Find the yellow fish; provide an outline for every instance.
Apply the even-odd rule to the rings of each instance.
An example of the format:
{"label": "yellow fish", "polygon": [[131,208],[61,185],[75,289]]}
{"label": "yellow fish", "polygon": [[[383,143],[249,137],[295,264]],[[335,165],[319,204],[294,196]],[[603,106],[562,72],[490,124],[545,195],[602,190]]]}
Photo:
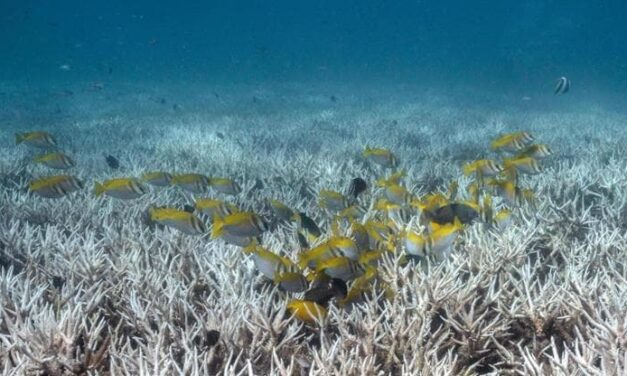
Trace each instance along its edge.
{"label": "yellow fish", "polygon": [[267,230],[267,224],[256,214],[252,212],[238,212],[226,216],[223,218],[215,218],[213,223],[212,234],[212,238],[219,238],[226,234],[231,236],[244,238],[253,237],[257,237]]}
{"label": "yellow fish", "polygon": [[289,263],[280,264],[273,279],[273,280],[282,290],[293,293],[297,293],[304,292],[309,287],[309,283],[306,277],[303,275],[301,270],[293,263],[289,262]]}
{"label": "yellow fish", "polygon": [[353,239],[346,237],[337,236],[328,240],[328,241],[300,254],[299,261],[299,265],[302,267],[309,266],[310,268],[314,268],[316,264],[327,259],[339,256],[344,256],[353,260],[357,260],[359,256],[359,251]]}
{"label": "yellow fish", "polygon": [[161,187],[169,186],[172,179],[173,178],[171,174],[164,172],[151,172],[141,175],[141,181],[154,186]]}
{"label": "yellow fish", "polygon": [[277,200],[271,199],[269,202],[272,210],[276,217],[283,221],[289,222],[294,216],[294,211],[287,206],[283,203]]}
{"label": "yellow fish", "polygon": [[39,163],[51,168],[58,169],[67,169],[75,166],[75,162],[71,158],[65,154],[61,152],[53,152],[45,154],[36,156],[32,159],[35,163]]}
{"label": "yellow fish", "polygon": [[530,157],[536,159],[543,159],[548,157],[552,155],[553,151],[547,145],[543,144],[534,144],[528,146],[521,151],[518,155],[518,157]]}
{"label": "yellow fish", "polygon": [[514,158],[509,158],[504,160],[504,168],[509,171],[513,170],[527,174],[536,174],[542,172],[542,168],[537,161],[537,160],[531,157],[516,157]]}
{"label": "yellow fish", "polygon": [[201,174],[189,173],[191,174],[184,174],[176,175],[171,179],[170,183],[173,185],[178,186],[192,193],[202,193],[206,191],[208,187],[209,183],[209,178]]}
{"label": "yellow fish", "polygon": [[209,185],[218,192],[223,194],[230,195],[238,195],[241,191],[241,187],[234,180],[226,178],[209,178]]}
{"label": "yellow fish", "polygon": [[488,186],[495,188],[497,195],[503,199],[505,203],[511,206],[518,206],[523,204],[527,202],[533,202],[534,198],[533,191],[526,189],[522,189],[509,180],[492,179],[487,182]]}
{"label": "yellow fish", "polygon": [[378,148],[372,148],[366,147],[363,153],[364,157],[381,166],[387,168],[394,168],[398,166],[399,162],[398,158],[390,151],[388,149]]}
{"label": "yellow fish", "polygon": [[100,196],[103,194],[114,198],[127,200],[128,199],[134,199],[140,197],[148,192],[147,188],[136,179],[134,178],[118,178],[104,181],[103,183],[95,183],[94,192],[96,196]]}
{"label": "yellow fish", "polygon": [[386,186],[384,191],[385,197],[391,202],[403,206],[410,204],[414,200],[414,196],[404,187],[397,184],[391,184]]}
{"label": "yellow fish", "polygon": [[250,254],[257,269],[261,273],[266,277],[273,280],[282,264],[286,266],[292,263],[290,260],[284,257],[278,255],[264,248],[257,244],[252,244],[244,249],[244,253]]}
{"label": "yellow fish", "polygon": [[534,137],[530,133],[526,132],[516,132],[503,135],[492,141],[490,146],[491,150],[498,151],[513,152],[517,152],[521,150],[534,141]]}
{"label": "yellow fish", "polygon": [[426,257],[432,255],[441,260],[449,253],[451,247],[459,235],[463,227],[457,218],[454,223],[450,224],[440,225],[436,223],[430,223],[432,230],[431,234],[417,234],[413,232],[409,232],[405,234],[405,246],[407,253],[417,256]]}
{"label": "yellow fish", "polygon": [[321,305],[314,302],[296,299],[290,301],[287,305],[288,310],[295,318],[308,324],[312,324],[321,323],[326,318],[328,313],[326,308]]}
{"label": "yellow fish", "polygon": [[319,262],[316,267],[316,272],[324,274],[332,278],[337,278],[346,281],[352,280],[364,274],[367,268],[362,264],[347,257],[339,256],[340,257],[335,257]]}
{"label": "yellow fish", "polygon": [[228,215],[238,212],[238,208],[234,205],[226,203],[220,200],[205,198],[195,199],[195,210],[205,215],[212,221],[216,218],[222,218]]}
{"label": "yellow fish", "polygon": [[494,176],[498,174],[503,171],[503,166],[492,160],[485,159],[481,159],[467,164],[463,167],[463,171],[464,175],[468,176],[474,173],[478,175],[479,177]]}
{"label": "yellow fish", "polygon": [[44,198],[60,198],[70,193],[83,188],[83,183],[75,177],[67,175],[55,175],[30,182],[29,187],[30,191]]}
{"label": "yellow fish", "polygon": [[396,184],[394,185],[399,185],[402,178],[406,176],[406,174],[405,170],[401,170],[386,178],[382,178],[377,180],[375,185],[378,187],[387,187],[385,186]]}
{"label": "yellow fish", "polygon": [[329,190],[321,190],[319,194],[319,203],[320,207],[327,209],[331,211],[336,212],[340,211],[344,209],[348,206],[348,201],[344,195],[338,192]]}
{"label": "yellow fish", "polygon": [[46,149],[55,148],[57,147],[57,143],[54,137],[50,133],[43,131],[32,131],[34,132],[16,133],[16,145],[23,143],[29,146],[37,148]]}
{"label": "yellow fish", "polygon": [[195,235],[205,234],[207,231],[205,224],[197,217],[193,214],[185,211],[173,208],[150,208],[149,213],[150,219],[154,222],[170,227],[174,228],[186,234]]}

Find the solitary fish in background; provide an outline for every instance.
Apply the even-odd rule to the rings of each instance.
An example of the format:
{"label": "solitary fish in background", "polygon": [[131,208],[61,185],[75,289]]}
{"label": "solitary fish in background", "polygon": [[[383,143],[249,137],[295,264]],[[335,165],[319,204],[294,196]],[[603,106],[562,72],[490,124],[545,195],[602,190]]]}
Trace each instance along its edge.
{"label": "solitary fish in background", "polygon": [[554,88],[554,94],[556,95],[560,95],[564,94],[568,92],[570,88],[570,80],[563,76],[558,79]]}
{"label": "solitary fish in background", "polygon": [[360,194],[367,190],[368,186],[368,185],[365,180],[359,177],[352,179],[349,185],[348,190],[348,195],[351,196],[356,199],[358,196]]}
{"label": "solitary fish in background", "polygon": [[44,198],[60,198],[70,193],[83,188],[83,183],[75,177],[67,175],[55,175],[30,182],[28,190]]}
{"label": "solitary fish in background", "polygon": [[125,200],[130,199],[134,199],[140,197],[148,192],[147,188],[136,179],[134,178],[118,178],[116,179],[107,180],[102,183],[95,183],[94,192],[96,196],[100,196],[104,194],[111,197]]}
{"label": "solitary fish in background", "polygon": [[209,178],[209,185],[218,192],[228,195],[238,195],[241,191],[241,187],[234,180],[227,178]]}
{"label": "solitary fish in background", "polygon": [[399,161],[397,157],[388,149],[376,148],[372,148],[366,147],[362,154],[365,158],[370,160],[379,165],[386,168],[392,168],[397,167]]}
{"label": "solitary fish in background", "polygon": [[191,213],[181,210],[173,208],[169,208],[150,208],[149,213],[151,221],[174,228],[186,234],[193,235],[198,235],[206,233],[207,229],[204,223],[197,217]]}
{"label": "solitary fish in background", "polygon": [[200,174],[191,173],[189,174],[185,174],[177,175],[172,178],[170,182],[173,185],[178,186],[192,193],[201,193],[206,192],[207,188],[209,184],[209,178],[205,176]]}
{"label": "solitary fish in background", "polygon": [[16,140],[16,145],[23,143],[29,146],[37,148],[46,149],[57,148],[57,143],[54,137],[50,133],[43,131],[32,131],[34,132],[18,133],[15,134]]}
{"label": "solitary fish in background", "polygon": [[120,164],[118,160],[114,157],[110,155],[105,156],[105,160],[108,166],[113,169],[118,169],[120,166]]}
{"label": "solitary fish in background", "polygon": [[163,187],[170,185],[170,181],[172,180],[172,175],[168,173],[164,172],[150,172],[142,175],[140,179],[144,182],[154,186]]}
{"label": "solitary fish in background", "polygon": [[45,166],[56,169],[67,169],[75,166],[75,162],[68,156],[61,152],[54,152],[36,156],[33,158],[33,162],[45,165]]}

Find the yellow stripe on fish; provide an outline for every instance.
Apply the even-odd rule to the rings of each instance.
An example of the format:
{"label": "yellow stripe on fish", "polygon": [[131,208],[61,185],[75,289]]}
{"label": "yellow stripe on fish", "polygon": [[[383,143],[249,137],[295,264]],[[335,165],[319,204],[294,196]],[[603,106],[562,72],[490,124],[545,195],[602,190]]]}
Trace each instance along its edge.
{"label": "yellow stripe on fish", "polygon": [[223,201],[215,199],[205,198],[195,199],[194,209],[207,216],[210,221],[213,221],[217,218],[222,218],[228,215],[238,212],[239,210],[235,205],[229,204]]}
{"label": "yellow stripe on fish", "polygon": [[550,147],[544,144],[534,144],[528,146],[521,151],[516,157],[531,157],[537,159],[543,159],[552,156],[553,152]]}
{"label": "yellow stripe on fish", "polygon": [[344,209],[348,206],[348,201],[346,197],[342,194],[338,192],[329,190],[321,190],[319,194],[319,203],[320,207],[327,209],[331,211],[336,212],[340,211]]}
{"label": "yellow stripe on fish", "polygon": [[60,198],[70,193],[83,188],[83,183],[75,177],[68,175],[55,175],[33,181],[29,183],[29,191],[42,197],[47,198]]}
{"label": "yellow stripe on fish", "polygon": [[295,212],[286,205],[280,201],[274,199],[270,199],[269,202],[271,208],[276,217],[283,221],[288,222],[292,220]]}
{"label": "yellow stripe on fish", "polygon": [[61,152],[53,152],[33,157],[33,162],[41,164],[54,169],[67,169],[75,166],[75,162],[71,158],[65,154]]}
{"label": "yellow stripe on fish", "polygon": [[504,160],[504,166],[505,170],[511,171],[513,170],[527,174],[536,174],[542,172],[542,168],[535,158],[529,157],[515,157],[513,158],[509,158]]}
{"label": "yellow stripe on fish", "polygon": [[494,176],[498,174],[503,171],[503,166],[493,160],[483,159],[468,163],[463,167],[463,171],[464,175],[468,176],[474,173],[478,175],[479,177]]}
{"label": "yellow stripe on fish", "polygon": [[149,208],[149,214],[151,221],[170,227],[174,228],[186,234],[193,235],[198,235],[205,234],[207,231],[205,224],[197,217],[191,213],[174,208]]}
{"label": "yellow stripe on fish", "polygon": [[96,182],[95,185],[94,192],[96,196],[106,195],[114,198],[126,200],[131,199],[135,199],[140,197],[148,192],[147,188],[137,179],[133,178],[119,178],[107,180],[101,183]]}

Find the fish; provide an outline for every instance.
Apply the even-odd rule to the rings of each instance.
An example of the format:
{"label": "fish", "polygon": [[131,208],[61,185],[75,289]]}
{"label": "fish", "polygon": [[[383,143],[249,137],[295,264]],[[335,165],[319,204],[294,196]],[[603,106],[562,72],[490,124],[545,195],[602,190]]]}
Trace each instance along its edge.
{"label": "fish", "polygon": [[336,236],[321,244],[300,254],[299,257],[299,266],[303,268],[307,266],[313,269],[320,262],[330,258],[342,256],[353,260],[357,260],[359,256],[359,250],[353,239],[348,237]]}
{"label": "fish", "polygon": [[537,161],[537,160],[531,157],[516,157],[512,158],[504,159],[504,169],[508,171],[513,171],[520,172],[531,175],[540,173],[543,170],[541,166]]}
{"label": "fish", "polygon": [[348,202],[345,196],[338,192],[329,190],[321,190],[319,194],[319,204],[321,208],[324,208],[334,212],[340,211],[344,209],[348,206]]}
{"label": "fish", "polygon": [[463,172],[465,176],[476,174],[480,177],[495,176],[503,171],[503,166],[495,161],[487,159],[483,159],[475,161],[466,164],[463,168]]}
{"label": "fish", "polygon": [[343,256],[335,257],[319,262],[316,266],[316,272],[323,273],[329,277],[341,279],[345,281],[349,281],[359,277],[366,272],[366,267],[359,262]]}
{"label": "fish", "polygon": [[357,178],[352,179],[348,187],[347,191],[347,195],[353,197],[351,198],[356,199],[360,194],[364,192],[368,189],[368,185],[366,181],[359,177],[355,177]]}
{"label": "fish", "polygon": [[537,160],[546,158],[552,155],[553,151],[547,145],[541,144],[532,144],[523,149],[516,157],[518,158],[525,157],[529,157],[533,158]]}
{"label": "fish", "polygon": [[147,193],[148,193],[148,189],[137,179],[133,178],[118,178],[107,180],[101,183],[96,182],[95,185],[94,192],[97,197],[104,194],[111,197],[125,200],[138,198]]}
{"label": "fish", "polygon": [[170,183],[175,186],[178,186],[189,192],[194,193],[205,193],[209,185],[209,178],[201,174],[191,173],[189,174],[184,174],[176,175],[171,178]]}
{"label": "fish", "polygon": [[322,323],[328,314],[327,309],[323,306],[317,303],[309,301],[298,299],[294,299],[289,301],[287,305],[287,309],[293,317],[308,324],[313,325],[317,323]]}
{"label": "fish", "polygon": [[250,255],[258,271],[267,278],[274,279],[281,265],[287,265],[292,264],[290,260],[282,256],[276,254],[262,247],[258,243],[254,243],[244,248],[244,253]]}
{"label": "fish", "polygon": [[23,143],[31,147],[43,149],[53,149],[57,147],[57,142],[55,138],[49,133],[44,131],[32,131],[34,132],[15,133],[16,145],[22,144]]}
{"label": "fish", "polygon": [[566,93],[570,90],[570,81],[567,77],[563,76],[559,77],[554,87],[554,94],[557,95],[562,95]]}
{"label": "fish", "polygon": [[105,158],[105,161],[109,167],[113,169],[117,169],[120,167],[120,163],[119,162],[116,158],[111,155],[107,155]]}
{"label": "fish", "polygon": [[218,139],[223,140],[225,139],[225,135],[221,132],[216,132],[216,136]]}
{"label": "fish", "polygon": [[405,206],[409,204],[414,200],[414,196],[404,187],[397,184],[390,184],[385,187],[384,194],[386,199],[393,203],[401,206]]}
{"label": "fish", "polygon": [[201,220],[192,213],[174,208],[167,207],[155,208],[154,207],[149,209],[149,217],[151,221],[170,227],[177,229],[177,230],[189,235],[201,235],[207,233],[207,228]]}
{"label": "fish", "polygon": [[406,176],[406,174],[405,170],[400,170],[386,178],[381,178],[376,181],[375,184],[378,187],[382,187],[384,188],[390,185],[400,185],[400,182],[402,178]]}
{"label": "fish", "polygon": [[241,187],[234,180],[227,178],[210,178],[208,184],[210,186],[218,192],[223,194],[230,195],[238,195],[241,191]]}
{"label": "fish", "polygon": [[61,152],[53,152],[45,154],[36,156],[33,158],[33,162],[37,163],[42,164],[50,168],[57,169],[68,169],[75,166],[74,160],[65,154]]}
{"label": "fish", "polygon": [[406,251],[409,255],[424,257],[433,256],[437,259],[442,260],[450,251],[451,247],[460,234],[463,226],[457,218],[452,224],[440,225],[432,222],[429,226],[432,230],[430,234],[419,234],[412,232],[408,232],[404,234],[405,246]]}
{"label": "fish", "polygon": [[385,168],[394,168],[398,166],[399,160],[390,150],[381,148],[374,148],[366,147],[362,154],[365,158]]}
{"label": "fish", "polygon": [[78,179],[69,175],[55,175],[35,180],[29,183],[29,191],[42,197],[47,198],[59,198],[73,192],[84,188],[83,183]]}
{"label": "fish", "polygon": [[195,200],[194,207],[197,211],[207,216],[211,222],[218,218],[222,218],[228,215],[238,212],[239,210],[235,205],[229,204],[223,201],[215,199],[205,198],[200,198]]}
{"label": "fish", "polygon": [[195,209],[194,206],[193,206],[186,204],[184,204],[182,210],[189,213],[194,213]]}
{"label": "fish", "polygon": [[300,230],[304,231],[310,239],[314,240],[321,236],[322,232],[315,222],[303,212],[296,212],[293,217],[293,221],[294,219],[298,225]]}
{"label": "fish", "polygon": [[497,195],[502,198],[505,203],[511,206],[519,206],[523,204],[534,200],[534,196],[533,191],[526,189],[522,189],[510,180],[496,179],[491,179],[486,182],[489,187],[493,188]]}
{"label": "fish", "polygon": [[515,153],[519,152],[532,143],[536,139],[531,133],[524,131],[518,132],[508,133],[500,136],[491,142],[490,149],[494,151],[502,151],[510,153]]}
{"label": "fish", "polygon": [[222,217],[217,217],[213,219],[212,237],[215,239],[221,237],[225,234],[230,236],[247,238],[250,237],[256,237],[267,231],[268,227],[266,223],[256,214],[252,212],[238,212]]}
{"label": "fish", "polygon": [[337,213],[337,218],[353,219],[357,219],[362,217],[366,214],[366,210],[364,207],[355,204],[347,207]]}
{"label": "fish", "polygon": [[273,213],[278,219],[283,221],[288,222],[292,219],[294,215],[294,211],[286,205],[280,201],[274,199],[270,199],[269,203]]}
{"label": "fish", "polygon": [[169,186],[171,181],[173,177],[170,173],[157,171],[158,172],[149,172],[144,174],[140,177],[141,181],[154,186],[160,187],[164,187]]}
{"label": "fish", "polygon": [[441,224],[453,223],[456,218],[463,224],[470,224],[476,220],[480,215],[480,210],[479,206],[471,202],[453,202],[432,210],[423,211],[423,216],[429,221]]}
{"label": "fish", "polygon": [[293,263],[290,262],[285,264],[280,264],[272,281],[279,286],[279,288],[285,291],[293,293],[298,293],[306,291],[309,286],[309,282],[300,269]]}
{"label": "fish", "polygon": [[307,301],[311,301],[323,306],[326,306],[330,299],[334,298],[339,299],[343,299],[347,296],[348,290],[345,280],[335,278],[329,279],[321,279],[320,281],[316,281],[310,289],[305,292],[303,299]]}

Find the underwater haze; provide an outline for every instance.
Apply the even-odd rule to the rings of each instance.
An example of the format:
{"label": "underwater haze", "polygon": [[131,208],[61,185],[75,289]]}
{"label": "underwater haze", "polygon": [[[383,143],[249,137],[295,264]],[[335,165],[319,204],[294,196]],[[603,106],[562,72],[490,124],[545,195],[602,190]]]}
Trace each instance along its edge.
{"label": "underwater haze", "polygon": [[0,1],[0,375],[188,375],[627,375],[627,30],[625,1],[405,1],[345,0],[290,1]]}

